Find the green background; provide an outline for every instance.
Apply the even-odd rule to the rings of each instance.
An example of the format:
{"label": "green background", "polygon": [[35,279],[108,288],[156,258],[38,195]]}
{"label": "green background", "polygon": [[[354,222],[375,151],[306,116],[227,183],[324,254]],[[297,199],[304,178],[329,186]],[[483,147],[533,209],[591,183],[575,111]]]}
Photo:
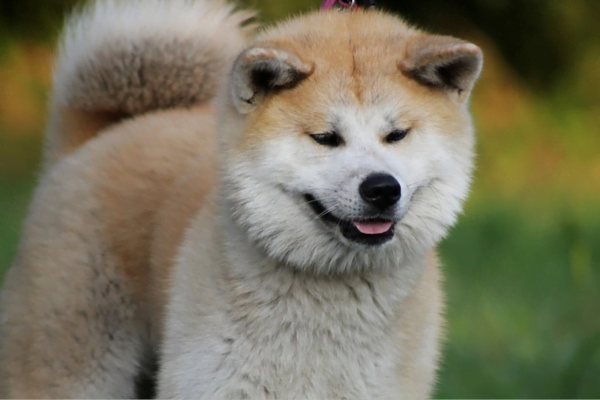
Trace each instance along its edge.
{"label": "green background", "polygon": [[[600,398],[600,22],[600,0],[428,0],[380,1],[382,7],[405,16],[407,20],[429,30],[464,37],[480,45],[485,51],[485,68],[471,103],[478,131],[478,168],[471,196],[462,219],[440,247],[446,278],[448,332],[437,395],[446,398]],[[0,271],[7,270],[16,251],[20,229],[39,170],[41,135],[45,120],[45,103],[50,84],[53,44],[61,26],[62,14],[77,2],[72,0],[2,0],[0,7]],[[317,0],[249,0],[244,3],[258,9],[266,23],[317,7]]]}

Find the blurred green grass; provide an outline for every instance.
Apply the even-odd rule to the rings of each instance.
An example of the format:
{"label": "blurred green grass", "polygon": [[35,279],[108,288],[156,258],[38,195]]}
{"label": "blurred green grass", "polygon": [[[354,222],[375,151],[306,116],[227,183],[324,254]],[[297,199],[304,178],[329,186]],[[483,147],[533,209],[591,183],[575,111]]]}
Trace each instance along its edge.
{"label": "blurred green grass", "polygon": [[31,196],[34,186],[34,179],[10,179],[2,178],[0,181],[0,278],[0,284],[2,283],[4,274],[9,267],[16,253],[21,226],[26,214]]}
{"label": "blurred green grass", "polygon": [[575,211],[557,206],[547,218],[539,218],[540,210],[533,207],[524,209],[521,204],[492,203],[469,210],[441,247],[441,254],[445,268],[448,305],[447,313],[449,335],[438,395],[447,398],[600,398],[600,341],[595,339],[600,333],[600,214],[597,207]]}

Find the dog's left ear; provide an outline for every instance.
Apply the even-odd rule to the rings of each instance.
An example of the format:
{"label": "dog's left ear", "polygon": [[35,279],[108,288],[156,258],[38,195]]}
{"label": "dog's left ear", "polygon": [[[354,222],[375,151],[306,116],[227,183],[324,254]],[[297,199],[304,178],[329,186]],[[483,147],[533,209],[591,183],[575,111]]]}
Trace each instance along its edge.
{"label": "dog's left ear", "polygon": [[293,88],[313,72],[313,66],[303,61],[296,55],[288,51],[276,48],[264,47],[253,47],[242,52],[235,62],[231,75],[231,93],[234,104],[239,113],[246,114],[254,110],[267,96],[280,90]]}
{"label": "dog's left ear", "polygon": [[427,86],[457,93],[462,101],[468,99],[470,92],[482,69],[483,57],[481,49],[476,45],[449,36],[429,35],[423,34],[408,39],[404,57],[399,63],[400,70],[406,75]]}

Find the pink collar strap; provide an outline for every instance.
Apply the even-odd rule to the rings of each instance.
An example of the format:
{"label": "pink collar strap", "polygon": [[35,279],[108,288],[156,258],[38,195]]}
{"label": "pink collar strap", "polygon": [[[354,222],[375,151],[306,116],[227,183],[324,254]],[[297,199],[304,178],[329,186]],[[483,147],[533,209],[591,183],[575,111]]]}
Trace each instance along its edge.
{"label": "pink collar strap", "polygon": [[320,8],[323,10],[330,9],[337,5],[338,6],[344,8],[351,8],[353,9],[358,7],[355,0],[346,1],[342,0],[323,0],[322,4]]}

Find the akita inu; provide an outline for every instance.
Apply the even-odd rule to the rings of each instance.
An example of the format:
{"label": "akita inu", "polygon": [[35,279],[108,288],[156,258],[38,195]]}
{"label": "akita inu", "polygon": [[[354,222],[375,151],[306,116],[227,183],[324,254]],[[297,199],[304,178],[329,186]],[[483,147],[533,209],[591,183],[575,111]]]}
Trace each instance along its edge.
{"label": "akita inu", "polygon": [[400,19],[377,10],[319,11],[295,18],[251,36],[246,22],[251,15],[217,0],[123,1],[104,0],[93,3],[69,21],[60,46],[51,99],[44,170],[23,229],[18,255],[6,279],[1,299],[0,376],[2,397],[136,397],[136,383],[156,359],[159,397],[283,399],[394,399],[430,396],[438,360],[442,305],[435,245],[455,222],[468,191],[472,168],[474,134],[467,109],[469,95],[483,63],[479,47],[457,39],[428,34],[410,27]]}

